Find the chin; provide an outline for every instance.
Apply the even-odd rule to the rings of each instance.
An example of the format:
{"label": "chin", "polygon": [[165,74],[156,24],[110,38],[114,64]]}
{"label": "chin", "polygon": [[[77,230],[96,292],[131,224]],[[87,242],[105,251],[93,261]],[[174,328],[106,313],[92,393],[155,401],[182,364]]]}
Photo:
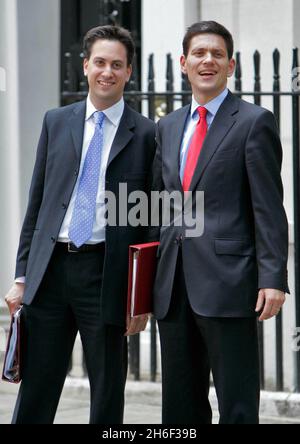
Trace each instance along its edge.
{"label": "chin", "polygon": [[217,89],[216,85],[201,84],[200,86],[199,84],[199,90],[205,92],[213,92],[217,90]]}
{"label": "chin", "polygon": [[104,102],[109,102],[109,103],[114,101],[114,97],[108,96],[110,95],[106,95],[102,94],[104,95],[98,96],[99,100],[106,101]]}

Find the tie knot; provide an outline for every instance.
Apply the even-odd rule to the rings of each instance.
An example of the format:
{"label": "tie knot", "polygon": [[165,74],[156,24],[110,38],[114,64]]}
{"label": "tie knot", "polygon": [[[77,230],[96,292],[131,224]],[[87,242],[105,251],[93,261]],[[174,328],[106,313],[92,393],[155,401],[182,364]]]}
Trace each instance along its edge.
{"label": "tie knot", "polygon": [[200,118],[206,118],[207,113],[207,109],[205,107],[201,106],[200,105],[197,109],[197,110],[199,114]]}
{"label": "tie knot", "polygon": [[96,111],[94,114],[94,121],[96,125],[100,125],[100,127],[102,126],[105,118],[105,114],[104,113],[100,111]]}

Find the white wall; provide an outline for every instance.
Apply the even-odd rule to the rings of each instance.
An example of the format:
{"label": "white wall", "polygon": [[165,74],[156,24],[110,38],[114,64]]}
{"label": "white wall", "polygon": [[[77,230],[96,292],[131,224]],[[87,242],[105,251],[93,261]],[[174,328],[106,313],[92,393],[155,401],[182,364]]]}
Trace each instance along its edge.
{"label": "white wall", "polygon": [[59,102],[59,67],[60,59],[59,54],[60,34],[60,0],[0,0],[0,66],[6,71],[6,91],[0,90],[0,188],[1,210],[0,233],[0,304],[13,279],[15,259],[20,227],[24,214],[27,202],[28,192],[35,154],[43,116],[47,109],[58,106]]}
{"label": "white wall", "polygon": [[27,192],[32,172],[38,138],[41,130],[43,116],[48,109],[59,106],[60,76],[60,0],[18,0],[18,49],[19,68],[18,74],[19,96],[20,128],[20,193],[22,197],[21,206],[21,214],[23,215],[27,205]]}
{"label": "white wall", "polygon": [[19,158],[18,152],[19,144],[19,113],[18,84],[17,75],[18,71],[17,38],[18,40],[16,13],[17,9],[16,0],[0,0],[0,66],[5,71],[6,83],[0,91],[0,188],[1,210],[0,233],[0,305],[2,297],[8,288],[9,284],[12,279],[12,272],[14,265],[17,240],[17,233],[19,225],[20,204],[19,195],[19,170],[18,172]]}

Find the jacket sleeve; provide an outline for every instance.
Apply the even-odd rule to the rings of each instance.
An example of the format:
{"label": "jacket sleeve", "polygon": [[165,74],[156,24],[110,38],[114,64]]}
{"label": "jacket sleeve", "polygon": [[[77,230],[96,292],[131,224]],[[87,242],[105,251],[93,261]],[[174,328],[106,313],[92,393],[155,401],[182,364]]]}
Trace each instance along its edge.
{"label": "jacket sleeve", "polygon": [[162,158],[160,138],[159,128],[159,124],[157,125],[155,141],[156,139],[156,151],[152,167],[151,184],[151,193],[152,197],[151,206],[151,225],[149,231],[149,242],[159,241],[160,237],[161,213],[159,205],[157,205],[158,199],[155,199],[155,193],[159,193],[164,190],[164,185],[162,175]]}
{"label": "jacket sleeve", "polygon": [[278,289],[289,293],[287,279],[288,237],[288,225],[283,203],[283,187],[281,177],[282,149],[274,116],[271,112],[264,110],[255,120],[249,132],[246,143],[246,165],[249,182],[254,217],[256,252],[258,268],[258,287]]}
{"label": "jacket sleeve", "polygon": [[19,246],[17,254],[15,277],[26,276],[27,262],[31,245],[32,239],[36,224],[43,196],[45,172],[46,167],[48,138],[47,125],[47,114],[46,114],[43,121],[42,129],[38,145],[35,164],[30,188],[28,204],[20,236]]}

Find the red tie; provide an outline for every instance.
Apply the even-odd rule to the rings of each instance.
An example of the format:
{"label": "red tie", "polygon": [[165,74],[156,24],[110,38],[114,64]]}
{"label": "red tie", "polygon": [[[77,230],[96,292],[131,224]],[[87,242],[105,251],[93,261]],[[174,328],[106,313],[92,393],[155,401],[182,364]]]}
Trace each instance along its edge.
{"label": "red tie", "polygon": [[188,151],[187,159],[184,171],[183,182],[183,190],[188,191],[191,183],[198,160],[200,153],[207,131],[207,124],[206,120],[207,110],[205,107],[198,106],[197,110],[199,114],[199,119],[191,141],[189,146]]}

